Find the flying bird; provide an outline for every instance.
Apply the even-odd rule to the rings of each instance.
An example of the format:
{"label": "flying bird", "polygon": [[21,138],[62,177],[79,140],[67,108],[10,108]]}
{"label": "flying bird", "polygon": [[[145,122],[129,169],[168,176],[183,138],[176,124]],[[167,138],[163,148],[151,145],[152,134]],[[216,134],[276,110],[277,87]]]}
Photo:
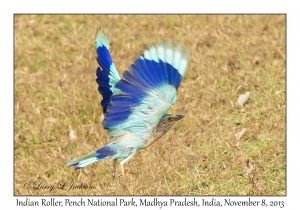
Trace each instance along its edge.
{"label": "flying bird", "polygon": [[102,96],[101,106],[103,110],[104,118],[102,122],[103,127],[107,130],[107,135],[113,138],[111,142],[99,149],[81,157],[70,161],[65,164],[68,166],[73,166],[78,170],[99,160],[109,158],[113,160],[113,179],[115,176],[117,163],[118,159],[122,159],[120,163],[121,172],[124,178],[124,172],[123,165],[138,151],[146,148],[162,137],[176,122],[184,117],[183,115],[175,115],[166,113],[175,102],[177,98],[177,90],[184,75],[188,64],[188,59],[189,55],[188,51],[183,52],[183,45],[179,44],[174,50],[171,40],[166,46],[161,41],[158,46],[151,45],[149,49],[145,50],[123,74],[123,78],[121,79],[110,55],[109,46],[110,39],[100,30],[96,36],[96,43],[97,59],[99,66],[96,72],[97,77],[96,81],[99,85],[98,89]]}

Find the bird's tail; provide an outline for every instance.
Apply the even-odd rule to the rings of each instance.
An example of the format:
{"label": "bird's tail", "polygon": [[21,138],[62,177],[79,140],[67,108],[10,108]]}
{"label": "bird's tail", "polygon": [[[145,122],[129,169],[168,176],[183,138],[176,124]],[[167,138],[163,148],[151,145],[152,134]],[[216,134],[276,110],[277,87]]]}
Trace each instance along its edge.
{"label": "bird's tail", "polygon": [[110,158],[117,153],[110,147],[110,144],[107,145],[95,151],[81,157],[67,162],[66,161],[65,165],[70,166],[74,166],[76,171],[99,160],[106,158]]}
{"label": "bird's tail", "polygon": [[110,97],[114,94],[117,94],[122,92],[117,88],[115,88],[115,84],[120,80],[120,77],[117,71],[110,55],[109,48],[109,38],[101,31],[99,31],[96,36],[96,47],[97,55],[98,55],[97,59],[99,66],[96,73],[97,77],[96,81],[99,85],[98,89],[104,99],[101,102],[101,103],[103,110],[104,115],[105,113],[108,105],[110,101]]}

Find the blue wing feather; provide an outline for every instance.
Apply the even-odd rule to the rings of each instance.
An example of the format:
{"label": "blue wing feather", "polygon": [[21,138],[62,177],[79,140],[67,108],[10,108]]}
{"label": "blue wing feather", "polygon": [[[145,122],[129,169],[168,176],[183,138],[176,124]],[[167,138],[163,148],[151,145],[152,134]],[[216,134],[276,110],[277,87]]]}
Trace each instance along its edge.
{"label": "blue wing feather", "polygon": [[123,79],[121,80],[117,83],[115,87],[116,87],[122,91],[122,93],[136,98],[142,98],[148,94],[142,91],[142,90],[137,88],[138,83],[137,85],[136,83],[136,86],[135,86],[131,84],[127,81]]}
{"label": "blue wing feather", "polygon": [[96,49],[98,57],[97,58],[98,63],[100,67],[97,68],[97,72],[96,73],[97,77],[96,82],[98,83],[99,87],[98,89],[101,94],[103,98],[101,104],[103,109],[103,113],[106,113],[107,107],[107,106],[112,95],[120,93],[121,91],[115,87],[115,85],[120,79],[119,75],[112,61],[109,50],[109,39],[100,31],[99,31],[96,37]]}
{"label": "blue wing feather", "polygon": [[140,99],[132,97],[133,96],[130,96],[122,94],[118,94],[117,97],[113,96],[111,98],[111,102],[113,106],[111,107],[116,106],[123,107],[128,106],[132,106],[134,107],[140,105]]}
{"label": "blue wing feather", "polygon": [[159,65],[158,60],[158,55],[154,46],[153,44],[150,48],[150,50],[145,50],[144,54],[144,58],[146,59],[143,60],[147,66],[148,67],[148,71],[150,71],[151,72],[147,72],[152,78],[152,82],[157,85],[160,81],[163,78],[159,75],[160,73],[160,68],[157,66]]}
{"label": "blue wing feather", "polygon": [[131,85],[144,92],[146,92],[152,89],[149,88],[147,88],[142,84],[145,84],[143,80],[139,80],[135,79],[131,73],[132,72],[126,71],[123,74],[123,79],[125,80]]}
{"label": "blue wing feather", "polygon": [[[151,132],[156,126],[160,119],[176,100],[176,91],[179,85],[183,75],[181,73],[185,71],[186,65],[182,64],[182,62],[187,62],[186,56],[182,56],[182,48],[180,45],[174,53],[171,41],[165,49],[162,43],[159,46],[157,50],[152,47],[136,60],[123,75],[123,79],[114,86],[123,92],[120,94],[113,95],[103,123],[104,126],[110,128],[107,135],[116,135],[122,132],[127,131],[135,132],[137,136],[142,137],[149,136]],[[177,68],[173,68],[175,64]]]}
{"label": "blue wing feather", "polygon": [[151,88],[155,87],[155,81],[152,75],[150,70],[149,70],[144,58],[141,56],[134,62],[135,66],[135,67],[138,73],[145,81],[146,82],[151,86]]}
{"label": "blue wing feather", "polygon": [[163,42],[160,42],[158,47],[158,51],[159,61],[161,71],[161,75],[164,82],[164,83],[168,83],[169,79],[168,81],[168,73],[166,68],[166,64],[165,51]]}
{"label": "blue wing feather", "polygon": [[173,70],[174,76],[173,75],[174,82],[173,84],[176,88],[177,89],[181,80],[181,76],[179,72],[179,66],[181,61],[182,53],[182,44],[179,44],[174,54],[173,66]]}
{"label": "blue wing feather", "polygon": [[153,84],[152,83],[147,82],[148,79],[145,74],[144,77],[142,75],[144,74],[141,74],[137,71],[136,64],[132,64],[134,65],[129,66],[129,70],[134,78],[136,78],[136,80],[140,82],[144,87],[150,90],[151,90],[152,86],[149,84]]}

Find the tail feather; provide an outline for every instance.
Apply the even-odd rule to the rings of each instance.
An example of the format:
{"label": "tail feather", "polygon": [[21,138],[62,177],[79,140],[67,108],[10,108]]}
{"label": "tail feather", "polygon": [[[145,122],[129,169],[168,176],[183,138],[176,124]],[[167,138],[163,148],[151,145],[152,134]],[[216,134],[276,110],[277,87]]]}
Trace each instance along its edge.
{"label": "tail feather", "polygon": [[108,158],[116,154],[117,153],[113,150],[107,145],[100,149],[92,152],[81,157],[67,162],[64,164],[67,166],[74,166],[76,171],[99,160],[103,159]]}

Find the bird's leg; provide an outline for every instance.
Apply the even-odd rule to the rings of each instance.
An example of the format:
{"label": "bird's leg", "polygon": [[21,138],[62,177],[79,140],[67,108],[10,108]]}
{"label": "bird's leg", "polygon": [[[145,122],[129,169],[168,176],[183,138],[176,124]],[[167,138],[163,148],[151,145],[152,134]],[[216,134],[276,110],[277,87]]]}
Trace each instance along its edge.
{"label": "bird's leg", "polygon": [[121,161],[120,162],[120,167],[123,178],[124,180],[125,175],[123,166],[136,152],[136,150],[133,150],[131,154],[127,157]]}
{"label": "bird's leg", "polygon": [[113,162],[113,171],[112,175],[113,181],[115,179],[116,169],[117,159],[114,159]]}
{"label": "bird's leg", "polygon": [[120,164],[120,166],[122,177],[126,177],[125,176],[123,165]]}

